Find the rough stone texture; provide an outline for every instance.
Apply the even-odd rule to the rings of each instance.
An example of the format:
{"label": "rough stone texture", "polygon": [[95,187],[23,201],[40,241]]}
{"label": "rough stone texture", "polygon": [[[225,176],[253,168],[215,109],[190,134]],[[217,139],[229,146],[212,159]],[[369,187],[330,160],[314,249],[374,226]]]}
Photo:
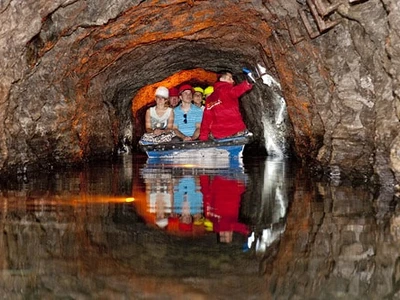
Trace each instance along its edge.
{"label": "rough stone texture", "polygon": [[[298,9],[309,9],[305,1],[138,1],[49,1],[15,1],[0,2],[0,60],[1,64],[0,103],[0,170],[39,162],[45,166],[111,154],[123,139],[133,143],[141,129],[137,129],[138,108],[146,105],[153,100],[135,96],[145,86],[153,87],[162,82],[171,85],[192,79],[189,71],[187,77],[174,77],[177,72],[201,68],[210,73],[231,68],[240,80],[244,79],[240,69],[244,66],[253,67],[259,62],[280,83],[287,108],[288,117],[283,135],[287,143],[283,146],[294,151],[301,159],[320,162],[325,166],[335,166],[343,173],[369,178],[372,173],[377,174],[382,184],[393,186],[400,176],[399,150],[400,86],[399,5],[397,1],[370,0],[351,5],[345,0],[326,20],[341,20],[340,24],[311,40],[300,18]],[[265,117],[275,118],[276,98],[270,88],[259,84],[243,98],[243,111],[248,127],[256,134],[255,153],[265,147]],[[304,40],[294,42],[291,36],[293,32]],[[205,76],[197,79],[205,83],[210,78]]]}
{"label": "rough stone texture", "polygon": [[[304,186],[296,186],[293,201],[287,217],[285,232],[282,236],[280,243],[275,251],[276,255],[265,267],[267,271],[267,281],[274,299],[384,299],[397,299],[399,295],[397,286],[399,278],[398,263],[398,253],[400,225],[398,213],[398,207],[393,208],[393,202],[382,203],[379,199],[375,199],[373,192],[364,186],[357,187],[353,186],[335,186],[319,183],[316,190],[304,188]],[[315,198],[315,194],[321,194],[324,200],[320,202]]]}

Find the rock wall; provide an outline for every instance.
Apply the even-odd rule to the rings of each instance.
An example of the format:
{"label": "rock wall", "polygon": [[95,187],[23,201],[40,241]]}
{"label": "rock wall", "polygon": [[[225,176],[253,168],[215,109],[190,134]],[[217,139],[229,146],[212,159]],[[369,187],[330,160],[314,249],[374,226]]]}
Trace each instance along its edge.
{"label": "rock wall", "polygon": [[[111,155],[122,138],[128,137],[134,143],[135,120],[136,116],[133,107],[142,107],[154,99],[134,98],[141,88],[158,83],[180,71],[201,68],[209,72],[230,69],[242,80],[241,67],[260,64],[280,83],[287,108],[290,147],[303,161],[314,161],[326,167],[333,167],[342,174],[351,174],[368,180],[374,172],[382,184],[392,187],[400,177],[399,146],[400,109],[399,100],[399,5],[395,0],[341,1],[336,7],[328,7],[327,1],[302,1],[169,1],[167,5],[162,1],[72,1],[8,1],[0,3],[0,60],[1,64],[0,99],[0,165],[1,171],[17,166],[40,164],[47,167],[57,163],[77,162],[87,158]],[[268,87],[257,85],[243,100],[243,110],[249,129],[255,132],[258,148],[263,148],[265,128],[260,118],[264,113],[256,108],[270,109],[273,105]]]}
{"label": "rock wall", "polygon": [[[339,299],[343,298],[358,299],[373,299],[396,298],[398,294],[398,266],[399,222],[398,209],[393,209],[393,202],[385,202],[374,198],[374,193],[365,186],[335,186],[319,183],[314,191],[314,187],[295,186],[294,198],[286,220],[286,229],[272,256],[266,256],[263,269],[273,299],[286,299],[290,298],[305,299]],[[322,195],[323,201],[318,201],[316,195]]]}

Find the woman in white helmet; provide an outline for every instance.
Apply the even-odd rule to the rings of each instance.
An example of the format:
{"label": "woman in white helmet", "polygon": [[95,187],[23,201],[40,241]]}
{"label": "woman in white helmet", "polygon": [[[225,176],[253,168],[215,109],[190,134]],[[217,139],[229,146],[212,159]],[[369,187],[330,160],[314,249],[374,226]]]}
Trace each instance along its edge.
{"label": "woman in white helmet", "polygon": [[146,133],[144,134],[139,142],[143,144],[144,142],[153,143],[169,142],[175,135],[174,131],[172,130],[174,121],[174,112],[172,108],[168,107],[169,91],[166,87],[161,86],[156,89],[155,96],[156,105],[151,107],[146,111],[145,120],[145,127]]}

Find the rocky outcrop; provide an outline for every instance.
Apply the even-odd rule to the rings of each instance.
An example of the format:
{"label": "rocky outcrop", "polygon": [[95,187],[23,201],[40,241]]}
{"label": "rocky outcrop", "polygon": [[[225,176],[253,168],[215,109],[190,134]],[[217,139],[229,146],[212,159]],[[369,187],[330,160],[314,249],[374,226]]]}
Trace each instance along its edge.
{"label": "rocky outcrop", "polygon": [[[243,81],[242,66],[253,68],[259,63],[279,84],[282,90],[275,90],[271,86],[258,84],[243,99],[243,114],[250,130],[254,132],[256,141],[248,155],[265,152],[268,135],[267,124],[271,124],[276,132],[281,133],[280,146],[306,161],[314,161],[326,167],[333,167],[341,174],[351,174],[368,180],[374,172],[382,184],[392,187],[400,177],[399,154],[399,73],[399,3],[390,0],[345,1],[324,11],[328,4],[323,1],[207,1],[170,1],[166,4],[160,1],[85,1],[68,0],[60,1],[3,1],[0,5],[0,60],[1,64],[0,99],[0,163],[1,172],[13,167],[40,163],[45,166],[108,155],[116,151],[119,143],[127,141],[134,144],[142,129],[138,128],[139,110],[153,100],[149,91],[161,83],[170,86],[196,79],[199,84],[210,84],[213,72],[229,68]],[[277,122],[277,95],[283,96],[287,113],[283,124]]]}
{"label": "rocky outcrop", "polygon": [[[335,186],[327,184],[319,183],[316,190],[311,189],[305,192],[301,187],[294,187],[293,201],[286,220],[286,229],[281,238],[280,243],[276,248],[274,257],[265,257],[269,262],[264,265],[268,285],[274,299],[285,299],[289,298],[306,299],[338,299],[342,298],[365,299],[397,298],[398,294],[398,276],[399,221],[398,208],[393,209],[393,201],[385,201],[381,198],[375,198],[374,193],[364,186]],[[315,200],[315,193],[322,195],[324,201]]]}

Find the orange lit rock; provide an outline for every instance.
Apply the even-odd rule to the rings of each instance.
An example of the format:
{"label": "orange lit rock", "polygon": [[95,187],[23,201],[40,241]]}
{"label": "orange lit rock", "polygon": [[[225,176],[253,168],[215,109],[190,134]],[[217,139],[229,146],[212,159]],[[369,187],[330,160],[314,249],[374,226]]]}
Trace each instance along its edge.
{"label": "orange lit rock", "polygon": [[177,87],[183,83],[190,81],[196,81],[200,84],[207,86],[215,83],[217,79],[217,75],[213,72],[209,72],[202,69],[195,69],[191,70],[185,70],[178,72],[167,78],[159,82],[146,86],[139,90],[135,97],[132,100],[132,112],[134,116],[140,108],[154,102],[154,94],[156,89],[160,86],[164,86],[168,88]]}

